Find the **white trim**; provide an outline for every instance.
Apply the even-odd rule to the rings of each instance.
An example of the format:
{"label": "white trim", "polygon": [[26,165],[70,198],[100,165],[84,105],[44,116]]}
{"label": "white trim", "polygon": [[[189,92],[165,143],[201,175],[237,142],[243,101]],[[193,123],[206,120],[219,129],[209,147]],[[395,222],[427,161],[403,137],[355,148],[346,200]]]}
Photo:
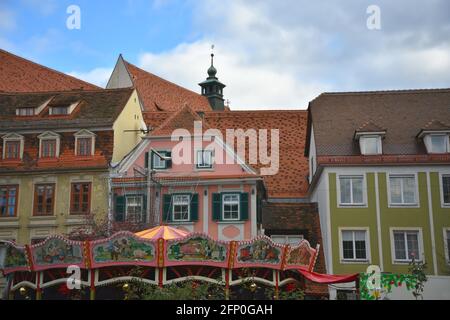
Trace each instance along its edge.
{"label": "white trim", "polygon": [[379,258],[379,263],[382,273],[384,269],[383,250],[382,238],[382,234],[381,227],[382,229],[381,218],[380,205],[379,188],[378,173],[374,173],[375,187],[375,204],[377,220],[377,231]]}
{"label": "white trim", "polygon": [[[343,264],[369,264],[371,263],[371,259],[370,236],[370,228],[368,227],[338,227],[339,249],[339,253],[340,263]],[[356,257],[353,259],[344,259],[343,251],[342,234],[343,231],[365,231],[366,254],[366,258],[364,259],[357,259]]]}
{"label": "white trim", "polygon": [[60,135],[51,131],[46,131],[41,134],[37,136],[39,140],[39,158],[43,157],[42,156],[42,141],[47,140],[56,140],[55,153],[55,158],[58,158],[60,153]]}
{"label": "white trim", "polygon": [[[450,152],[450,146],[449,131],[445,132],[440,131],[442,132],[435,132],[425,133],[423,137],[423,140],[428,154],[445,154]],[[441,136],[445,138],[445,146],[446,150],[444,153],[440,153],[432,152],[432,145],[431,138],[434,136]]]}
{"label": "white trim", "polygon": [[[383,154],[382,149],[382,135],[378,133],[372,133],[368,134],[360,134],[359,139],[360,151],[362,155],[379,155]],[[377,142],[377,151],[374,153],[370,153],[366,152],[366,147],[367,139],[373,139],[371,138],[375,138],[377,139],[376,144]]]}
{"label": "white trim", "polygon": [[16,160],[14,159],[7,159],[5,158],[6,152],[6,142],[19,142],[19,159],[21,160],[23,159],[24,145],[24,136],[21,135],[16,133],[10,133],[3,136],[2,135],[3,143],[3,157],[1,157],[5,160]]}
{"label": "white trim", "polygon": [[[395,173],[387,171],[386,173],[387,177],[386,181],[387,185],[387,191],[388,207],[391,208],[399,208],[403,207],[408,208],[420,208],[420,197],[419,192],[418,173],[416,172],[407,174],[403,173]],[[414,177],[414,183],[415,183],[414,187],[414,192],[415,202],[413,203],[392,203],[391,191],[390,182],[391,177],[398,178],[403,178]],[[403,190],[403,182],[401,185]],[[403,192],[402,193],[402,199],[403,197]]]}
{"label": "white trim", "polygon": [[141,209],[140,216],[140,221],[141,223],[144,217],[144,195],[142,194],[126,194],[124,195],[125,197],[125,221],[128,221],[128,198],[140,198],[140,205]]}
{"label": "white trim", "polygon": [[441,208],[450,208],[450,203],[445,203],[444,200],[444,196],[443,181],[443,177],[449,177],[450,179],[450,172],[444,172],[446,173],[439,172],[439,180],[440,196]]}
{"label": "white trim", "polygon": [[81,138],[90,138],[92,139],[91,144],[91,152],[90,156],[93,156],[95,153],[95,145],[96,135],[92,132],[88,130],[84,129],[82,129],[80,130],[74,134],[75,140],[75,149],[74,151],[75,155],[79,155],[77,153],[78,139]]}
{"label": "white trim", "polygon": [[[359,174],[351,175],[337,174],[337,189],[337,207],[340,208],[350,208],[354,207],[356,208],[367,207],[367,183],[366,174],[360,175]],[[351,178],[349,179],[358,178],[362,178],[362,203],[341,203],[341,188],[340,179],[343,178]],[[351,194],[350,196],[353,201],[353,188],[352,190],[353,183],[351,179]]]}
{"label": "white trim", "polygon": [[450,261],[449,250],[448,243],[447,232],[450,232],[450,227],[444,227],[443,230],[444,248],[445,254],[445,258],[446,264],[450,265]]}
{"label": "white trim", "polygon": [[[199,149],[194,149],[195,158],[194,165],[194,170],[199,171],[215,170],[214,169],[214,154],[213,150],[201,148]],[[198,159],[199,161],[199,158],[198,153],[200,152],[204,153],[209,152],[210,154],[210,164],[207,166],[199,166]]]}
{"label": "white trim", "polygon": [[331,213],[330,202],[331,192],[329,192],[330,183],[329,182],[329,172],[325,170],[325,179],[326,201],[326,206],[327,210],[326,214],[327,222],[327,230],[328,236],[327,234],[328,256],[328,262],[329,268],[328,272],[329,274],[333,274],[333,255],[332,248],[331,219]]}
{"label": "white trim", "polygon": [[[192,195],[186,194],[172,194],[171,197],[171,204],[172,208],[171,212],[172,216],[171,222],[173,223],[186,222],[191,222],[191,214],[190,209],[192,197]],[[174,197],[179,196],[185,197],[184,196],[188,197],[188,204],[187,202],[188,214],[187,219],[175,219],[175,205],[186,205],[183,203],[175,203],[174,198]]]}
{"label": "white trim", "polygon": [[[402,231],[406,232],[411,231],[418,231],[418,245],[419,255],[420,261],[425,262],[425,255],[424,251],[423,238],[422,227],[390,227],[389,230],[390,235],[391,257],[391,261],[393,265],[405,265],[409,264],[411,260],[410,259],[400,260],[395,258],[395,253],[394,232],[397,231]],[[406,254],[407,256],[408,254],[408,249],[405,245]]]}
{"label": "white trim", "polygon": [[434,223],[433,214],[433,208],[432,197],[430,181],[431,182],[430,176],[430,172],[426,172],[427,181],[427,185],[428,209],[429,218],[430,230],[431,237],[432,253],[433,264],[434,274],[438,275],[437,261],[436,252],[436,247]]}
{"label": "white trim", "polygon": [[[222,199],[221,200],[222,208],[221,213],[222,215],[221,220],[224,221],[240,221],[241,216],[240,207],[241,194],[240,193],[236,193],[230,192],[231,193],[225,192],[221,194]],[[225,206],[224,197],[228,195],[237,195],[238,197],[237,203],[238,207],[238,217],[236,218],[225,218],[224,207]]]}

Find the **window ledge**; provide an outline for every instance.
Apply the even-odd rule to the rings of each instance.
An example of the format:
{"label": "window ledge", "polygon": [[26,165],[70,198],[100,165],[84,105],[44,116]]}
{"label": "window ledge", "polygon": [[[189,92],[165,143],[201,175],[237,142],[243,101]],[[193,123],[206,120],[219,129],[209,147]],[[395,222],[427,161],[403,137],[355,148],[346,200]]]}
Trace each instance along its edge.
{"label": "window ledge", "polygon": [[42,215],[43,216],[32,216],[28,218],[32,221],[35,220],[35,221],[46,220],[56,220],[56,216],[54,215],[50,215],[46,216]]}
{"label": "window ledge", "polygon": [[9,221],[14,222],[19,221],[19,217],[15,216],[0,216],[0,221],[3,222]]}
{"label": "window ledge", "polygon": [[197,222],[191,221],[169,221],[171,222],[167,222],[167,224],[172,225],[193,225]]}
{"label": "window ledge", "polygon": [[347,260],[341,259],[341,264],[369,264],[370,262],[371,261],[367,259],[363,260]]}
{"label": "window ledge", "polygon": [[237,220],[224,220],[226,221],[220,220],[222,221],[217,221],[218,224],[245,224],[246,222],[247,221]]}
{"label": "window ledge", "polygon": [[416,203],[417,204],[389,204],[389,208],[420,208],[420,205]]}
{"label": "window ledge", "polygon": [[340,204],[339,203],[338,208],[366,208],[368,207],[366,203],[362,203],[364,204]]}

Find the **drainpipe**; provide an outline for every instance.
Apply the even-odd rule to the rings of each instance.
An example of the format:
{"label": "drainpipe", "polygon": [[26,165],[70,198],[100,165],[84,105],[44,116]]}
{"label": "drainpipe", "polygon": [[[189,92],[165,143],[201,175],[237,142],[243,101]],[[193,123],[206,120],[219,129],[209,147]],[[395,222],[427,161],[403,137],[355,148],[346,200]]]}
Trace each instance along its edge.
{"label": "drainpipe", "polygon": [[107,180],[108,188],[108,235],[110,236],[112,233],[113,212],[113,203],[112,184],[112,173],[110,170],[109,175]]}

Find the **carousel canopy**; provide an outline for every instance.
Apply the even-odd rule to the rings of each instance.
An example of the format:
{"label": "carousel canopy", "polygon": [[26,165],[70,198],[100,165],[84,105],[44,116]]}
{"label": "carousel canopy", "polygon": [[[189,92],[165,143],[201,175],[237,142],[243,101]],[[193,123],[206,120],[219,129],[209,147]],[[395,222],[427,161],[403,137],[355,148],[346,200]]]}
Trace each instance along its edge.
{"label": "carousel canopy", "polygon": [[163,238],[164,240],[168,240],[180,238],[187,236],[189,232],[172,227],[168,226],[158,226],[153,228],[145,230],[135,233],[136,236],[146,239],[152,240],[156,240],[160,238]]}

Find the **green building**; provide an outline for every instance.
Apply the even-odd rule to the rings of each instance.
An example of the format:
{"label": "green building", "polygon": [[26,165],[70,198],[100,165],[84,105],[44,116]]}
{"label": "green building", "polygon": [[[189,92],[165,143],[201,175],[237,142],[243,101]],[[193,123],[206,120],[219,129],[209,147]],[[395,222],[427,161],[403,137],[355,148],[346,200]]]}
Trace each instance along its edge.
{"label": "green building", "polygon": [[[347,93],[324,93],[311,102],[308,109],[309,119],[305,154],[309,160],[310,200],[318,203],[327,273],[338,274],[365,272],[369,265],[378,265],[382,272],[408,273],[409,264],[413,256],[427,264],[428,281],[425,286],[424,299],[450,299],[450,114],[450,89]],[[340,293],[350,293],[355,288],[355,283],[346,285],[329,287],[330,297],[334,298]],[[403,289],[396,289],[388,298],[413,298],[412,294]]]}

